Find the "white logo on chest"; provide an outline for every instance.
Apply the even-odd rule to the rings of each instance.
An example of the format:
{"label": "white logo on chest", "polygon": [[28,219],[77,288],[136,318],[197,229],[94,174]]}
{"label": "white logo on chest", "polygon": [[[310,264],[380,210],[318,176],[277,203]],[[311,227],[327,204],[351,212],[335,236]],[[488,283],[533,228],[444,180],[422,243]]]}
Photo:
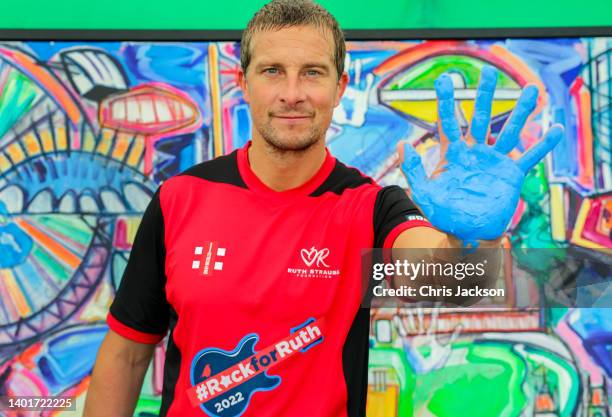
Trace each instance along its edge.
{"label": "white logo on chest", "polygon": [[292,276],[300,278],[334,278],[340,274],[340,270],[329,266],[326,260],[330,254],[330,250],[327,248],[323,248],[318,250],[313,246],[309,249],[301,249],[300,254],[303,264],[300,264],[287,268],[287,273]]}
{"label": "white logo on chest", "polygon": [[329,268],[329,266],[324,262],[325,258],[329,255],[329,249],[325,248],[318,251],[313,246],[310,250],[302,249],[301,254],[302,259],[306,265],[306,266],[311,267],[316,261],[316,266],[319,267],[323,266]]}
{"label": "white logo on chest", "polygon": [[224,266],[223,259],[226,253],[226,248],[220,248],[218,242],[204,242],[202,246],[195,246],[194,251],[194,258],[191,268],[194,270],[200,270],[202,275],[206,276],[213,275],[214,271],[222,271]]}

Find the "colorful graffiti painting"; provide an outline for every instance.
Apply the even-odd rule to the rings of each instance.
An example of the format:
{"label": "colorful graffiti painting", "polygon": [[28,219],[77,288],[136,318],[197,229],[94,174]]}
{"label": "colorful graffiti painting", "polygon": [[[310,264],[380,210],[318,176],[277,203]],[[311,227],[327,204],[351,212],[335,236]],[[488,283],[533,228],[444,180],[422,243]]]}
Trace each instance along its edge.
{"label": "colorful graffiti painting", "polygon": [[[72,42],[0,42],[0,395],[75,395],[81,408],[97,350],[106,331],[105,315],[126,264],[140,218],[158,184],[197,163],[229,152],[247,142],[251,128],[250,114],[236,82],[239,60],[238,44],[231,42],[194,43]],[[450,72],[456,89],[457,115],[464,126],[471,117],[478,76],[483,65],[495,65],[501,73],[494,99],[490,142],[494,142],[525,84],[534,83],[541,92],[538,106],[512,156],[520,156],[553,121],[565,125],[567,138],[549,157],[530,172],[505,242],[521,265],[533,271],[566,260],[565,250],[583,251],[585,261],[576,266],[577,273],[589,274],[589,256],[612,247],[612,39],[507,39],[480,41],[348,42],[347,67],[351,81],[325,139],[333,154],[381,183],[407,185],[397,166],[396,143],[408,139],[422,156],[427,171],[437,165],[436,104],[433,82],[442,72]],[[454,310],[426,307],[372,310],[367,416],[454,416],[466,411],[479,416],[609,416],[612,364],[612,314],[605,308],[532,308],[518,292],[506,308],[494,310]],[[136,410],[137,417],[153,416],[159,408],[164,354],[163,343],[158,346]],[[548,248],[534,259],[524,248]],[[513,271],[508,272],[506,286],[513,288]],[[535,295],[542,282],[533,282]],[[69,416],[60,412],[42,415]]]}

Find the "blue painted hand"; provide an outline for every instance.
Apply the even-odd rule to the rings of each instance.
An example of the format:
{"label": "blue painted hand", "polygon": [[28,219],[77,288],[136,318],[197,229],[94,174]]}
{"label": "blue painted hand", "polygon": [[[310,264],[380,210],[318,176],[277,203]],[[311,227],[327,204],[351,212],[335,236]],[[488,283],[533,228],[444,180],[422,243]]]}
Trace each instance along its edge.
{"label": "blue painted hand", "polygon": [[435,83],[438,105],[440,148],[440,161],[431,176],[427,177],[420,157],[411,144],[403,143],[399,148],[401,168],[408,181],[411,198],[435,227],[461,240],[464,246],[477,246],[479,240],[491,240],[500,237],[506,229],[516,208],[525,174],[562,140],[564,133],[562,125],[553,125],[541,141],[533,146],[516,161],[505,155],[519,143],[521,129],[537,104],[538,88],[530,84],[524,88],[515,108],[493,146],[486,144],[491,116],[491,109],[497,78],[496,69],[486,66],[481,73],[471,125],[464,138],[455,115],[454,89],[451,77],[446,74],[439,77]]}

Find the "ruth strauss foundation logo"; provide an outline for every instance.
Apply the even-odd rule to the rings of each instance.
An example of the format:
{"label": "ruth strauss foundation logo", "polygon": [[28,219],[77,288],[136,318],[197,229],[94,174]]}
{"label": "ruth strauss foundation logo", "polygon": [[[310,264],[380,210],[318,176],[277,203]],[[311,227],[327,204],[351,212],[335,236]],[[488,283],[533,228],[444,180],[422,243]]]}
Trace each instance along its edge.
{"label": "ruth strauss foundation logo", "polygon": [[288,274],[300,278],[334,278],[340,274],[340,270],[331,267],[326,261],[327,257],[331,254],[328,248],[317,249],[313,246],[309,249],[301,249],[300,256],[303,264],[296,267],[289,267],[287,270]]}
{"label": "ruth strauss foundation logo", "polygon": [[316,260],[316,267],[321,267],[321,263],[324,267],[329,268],[329,266],[324,261],[329,254],[329,248],[324,248],[318,251],[313,246],[310,250],[302,249],[301,254],[302,259],[306,265],[306,266],[311,267]]}

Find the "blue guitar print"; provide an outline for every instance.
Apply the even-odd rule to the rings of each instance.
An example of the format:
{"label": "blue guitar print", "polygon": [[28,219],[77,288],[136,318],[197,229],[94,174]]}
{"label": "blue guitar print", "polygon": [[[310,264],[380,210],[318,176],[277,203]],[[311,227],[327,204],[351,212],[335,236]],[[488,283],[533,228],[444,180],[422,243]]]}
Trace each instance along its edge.
{"label": "blue guitar print", "polygon": [[[253,393],[262,390],[271,390],[280,384],[281,378],[277,376],[268,376],[266,372],[262,372],[238,386],[200,405],[201,409],[209,415],[216,417],[229,417],[240,416],[246,409]],[[248,358],[255,355],[255,345],[259,340],[259,336],[253,333],[246,336],[239,342],[235,350],[231,352],[213,348],[204,350],[199,353],[193,363],[191,373],[191,382],[193,386],[205,381],[208,377],[219,373]],[[240,371],[235,377],[244,377],[256,370],[252,366]],[[223,382],[219,382],[219,386],[223,387]]]}
{"label": "blue guitar print", "polygon": [[187,393],[193,405],[198,407],[210,417],[237,417],[243,414],[249,405],[251,397],[255,392],[272,390],[281,383],[281,377],[268,375],[267,371],[281,362],[298,353],[303,353],[323,340],[320,322],[312,318],[293,329],[288,337],[257,352],[254,348],[260,337],[254,333],[249,334],[241,339],[235,349],[231,351],[215,348],[204,349],[197,353],[193,359],[190,374],[191,387]]}

